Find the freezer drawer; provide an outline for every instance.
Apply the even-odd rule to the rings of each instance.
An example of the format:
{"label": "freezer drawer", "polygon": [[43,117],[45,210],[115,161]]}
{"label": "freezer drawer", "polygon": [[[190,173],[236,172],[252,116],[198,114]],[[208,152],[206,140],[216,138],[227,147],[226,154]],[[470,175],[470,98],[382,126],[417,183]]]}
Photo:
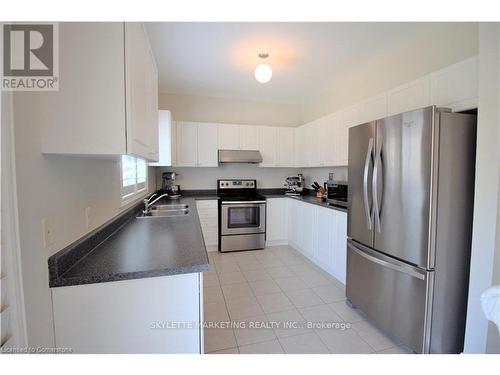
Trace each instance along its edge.
{"label": "freezer drawer", "polygon": [[389,334],[418,353],[428,352],[429,323],[426,319],[428,306],[427,300],[428,290],[432,283],[433,272],[429,272],[406,264],[367,248],[351,240],[348,240],[347,251],[347,272],[346,295],[353,305],[365,313],[372,321]]}

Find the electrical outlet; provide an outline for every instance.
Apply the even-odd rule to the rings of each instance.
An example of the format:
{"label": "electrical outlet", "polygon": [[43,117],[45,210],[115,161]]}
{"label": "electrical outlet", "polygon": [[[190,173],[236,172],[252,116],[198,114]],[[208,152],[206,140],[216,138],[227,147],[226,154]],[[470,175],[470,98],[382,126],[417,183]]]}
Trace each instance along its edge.
{"label": "electrical outlet", "polygon": [[54,244],[54,236],[53,232],[52,225],[49,219],[44,218],[42,221],[43,239],[43,243],[45,248],[48,248]]}
{"label": "electrical outlet", "polygon": [[91,207],[89,206],[90,207],[86,207],[85,212],[85,217],[86,229],[90,229],[92,224],[91,217]]}

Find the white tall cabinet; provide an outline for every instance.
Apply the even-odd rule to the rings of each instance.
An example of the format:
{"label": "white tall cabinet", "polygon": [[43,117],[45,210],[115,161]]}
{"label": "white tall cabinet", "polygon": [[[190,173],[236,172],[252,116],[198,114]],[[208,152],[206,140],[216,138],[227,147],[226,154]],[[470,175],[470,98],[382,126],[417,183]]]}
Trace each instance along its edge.
{"label": "white tall cabinet", "polygon": [[41,147],[42,153],[55,154],[88,155],[107,157],[130,154],[152,161],[158,161],[158,104],[157,69],[144,25],[140,23],[60,23],[59,44],[60,72],[59,91],[35,93],[39,98],[39,113]]}

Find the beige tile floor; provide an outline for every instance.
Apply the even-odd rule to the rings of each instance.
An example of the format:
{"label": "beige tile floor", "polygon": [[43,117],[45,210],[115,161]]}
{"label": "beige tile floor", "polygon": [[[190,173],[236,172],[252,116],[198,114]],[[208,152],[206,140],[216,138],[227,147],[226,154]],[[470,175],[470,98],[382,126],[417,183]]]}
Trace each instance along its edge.
{"label": "beige tile floor", "polygon": [[[204,308],[205,322],[233,322],[241,325],[204,329],[205,353],[222,354],[261,354],[284,353],[298,354],[345,353],[374,353],[393,354],[410,352],[374,326],[358,311],[346,305],[344,285],[312,263],[291,247],[287,246],[274,246],[263,250],[229,253],[209,253],[210,263],[210,271],[204,273]],[[306,322],[336,323],[346,328],[307,327]],[[283,322],[298,322],[292,327],[284,327]]]}

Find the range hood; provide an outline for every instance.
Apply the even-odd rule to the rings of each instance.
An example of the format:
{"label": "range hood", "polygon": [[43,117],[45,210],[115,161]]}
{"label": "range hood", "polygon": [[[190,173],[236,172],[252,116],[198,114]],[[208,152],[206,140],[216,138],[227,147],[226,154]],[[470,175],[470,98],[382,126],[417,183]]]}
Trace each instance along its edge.
{"label": "range hood", "polygon": [[262,162],[262,157],[260,151],[256,150],[218,150],[218,163],[247,163],[256,164]]}

